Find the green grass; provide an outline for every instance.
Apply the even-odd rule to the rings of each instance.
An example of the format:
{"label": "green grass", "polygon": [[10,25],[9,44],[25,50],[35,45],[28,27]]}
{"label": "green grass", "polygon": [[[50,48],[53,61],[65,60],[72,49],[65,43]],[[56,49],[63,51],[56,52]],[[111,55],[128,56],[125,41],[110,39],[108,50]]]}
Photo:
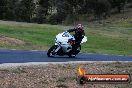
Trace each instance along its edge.
{"label": "green grass", "polygon": [[10,48],[25,49],[46,49],[53,44],[55,35],[59,33],[59,32],[63,30],[59,29],[57,28],[59,27],[53,27],[49,25],[41,26],[43,25],[38,26],[40,25],[30,25],[32,24],[26,25],[19,25],[21,24],[13,25],[4,25],[6,24],[2,25],[1,23],[0,28],[0,35],[2,35],[15,38],[19,39],[26,42],[26,43],[27,44],[18,46],[12,45],[4,45],[2,46],[0,45],[1,48]]}
{"label": "green grass", "polygon": [[88,37],[88,41],[87,44],[89,45],[84,44],[83,50],[88,52],[99,53],[116,54],[128,55],[132,55],[132,24],[129,24],[129,20],[128,20],[125,22],[123,21],[115,23],[105,24],[91,25],[87,30]]}
{"label": "green grass", "polygon": [[[88,24],[85,26],[85,30],[86,34],[88,37],[88,42],[84,44],[82,44],[82,52],[88,53],[111,54],[117,54],[128,55],[132,55],[132,24],[129,23],[130,20],[126,21],[123,21],[115,23],[101,24]],[[0,23],[0,35],[2,35],[19,39],[27,43],[24,45],[20,45],[6,44],[4,45],[0,44],[0,48],[7,48],[12,49],[10,48],[23,49],[33,49],[44,50],[48,50],[48,48],[54,44],[54,39],[56,35],[57,34],[69,28],[68,26],[53,25],[49,25],[43,24],[45,25],[37,24],[19,23],[10,22]]]}

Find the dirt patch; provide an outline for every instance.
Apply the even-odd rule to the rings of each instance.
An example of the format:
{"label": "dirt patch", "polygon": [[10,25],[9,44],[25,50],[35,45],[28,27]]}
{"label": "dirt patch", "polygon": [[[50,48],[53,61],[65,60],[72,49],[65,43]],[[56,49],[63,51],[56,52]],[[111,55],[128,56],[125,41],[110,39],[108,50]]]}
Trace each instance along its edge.
{"label": "dirt patch", "polygon": [[[58,65],[51,64],[47,64],[49,65],[32,66],[28,66],[13,68],[0,69],[0,88],[132,88],[132,83],[124,84],[91,84],[79,85],[77,82],[77,68],[78,68],[80,64],[56,64]],[[131,62],[127,63],[119,62],[110,63],[96,62],[92,63],[85,63],[81,65],[85,68],[85,69],[87,72],[87,74],[131,74],[132,76],[132,64]]]}
{"label": "dirt patch", "polygon": [[4,36],[0,36],[0,44],[5,45],[24,45],[26,43],[24,41],[14,38],[12,38]]}

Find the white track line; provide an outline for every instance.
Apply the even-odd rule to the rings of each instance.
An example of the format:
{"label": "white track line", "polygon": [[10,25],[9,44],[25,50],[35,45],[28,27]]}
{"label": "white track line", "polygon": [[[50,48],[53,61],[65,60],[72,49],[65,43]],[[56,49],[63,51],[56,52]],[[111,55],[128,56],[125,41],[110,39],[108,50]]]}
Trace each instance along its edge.
{"label": "white track line", "polygon": [[128,63],[132,63],[132,61],[70,61],[68,62],[36,62],[22,63],[6,63],[0,64],[0,68],[7,68],[14,67],[25,66],[29,66],[36,65],[34,66],[41,65],[54,64],[79,64],[92,63],[111,63],[115,62]]}

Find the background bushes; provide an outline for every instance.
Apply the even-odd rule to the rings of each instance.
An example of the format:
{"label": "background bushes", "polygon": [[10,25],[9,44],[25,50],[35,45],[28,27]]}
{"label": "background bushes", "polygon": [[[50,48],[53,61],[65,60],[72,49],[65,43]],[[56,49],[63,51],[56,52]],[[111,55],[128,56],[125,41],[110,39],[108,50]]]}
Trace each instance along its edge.
{"label": "background bushes", "polygon": [[117,13],[121,13],[124,8],[125,5],[128,4],[132,5],[132,1],[130,0],[0,0],[1,1],[0,6],[0,20],[9,20],[18,21],[29,22],[44,23],[59,24],[64,23],[69,24],[74,22],[75,21],[79,21],[79,16],[82,15],[93,15],[95,20],[105,19],[111,15],[111,11],[114,9],[117,9],[115,10]]}

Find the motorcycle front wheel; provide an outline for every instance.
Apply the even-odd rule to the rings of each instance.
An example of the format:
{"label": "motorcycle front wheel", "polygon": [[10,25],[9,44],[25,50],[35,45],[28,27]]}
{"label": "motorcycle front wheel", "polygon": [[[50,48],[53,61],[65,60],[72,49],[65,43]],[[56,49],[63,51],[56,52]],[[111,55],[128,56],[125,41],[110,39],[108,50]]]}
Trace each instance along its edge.
{"label": "motorcycle front wheel", "polygon": [[57,45],[54,45],[48,50],[47,55],[49,57],[54,57],[55,55],[55,51],[57,47]]}

